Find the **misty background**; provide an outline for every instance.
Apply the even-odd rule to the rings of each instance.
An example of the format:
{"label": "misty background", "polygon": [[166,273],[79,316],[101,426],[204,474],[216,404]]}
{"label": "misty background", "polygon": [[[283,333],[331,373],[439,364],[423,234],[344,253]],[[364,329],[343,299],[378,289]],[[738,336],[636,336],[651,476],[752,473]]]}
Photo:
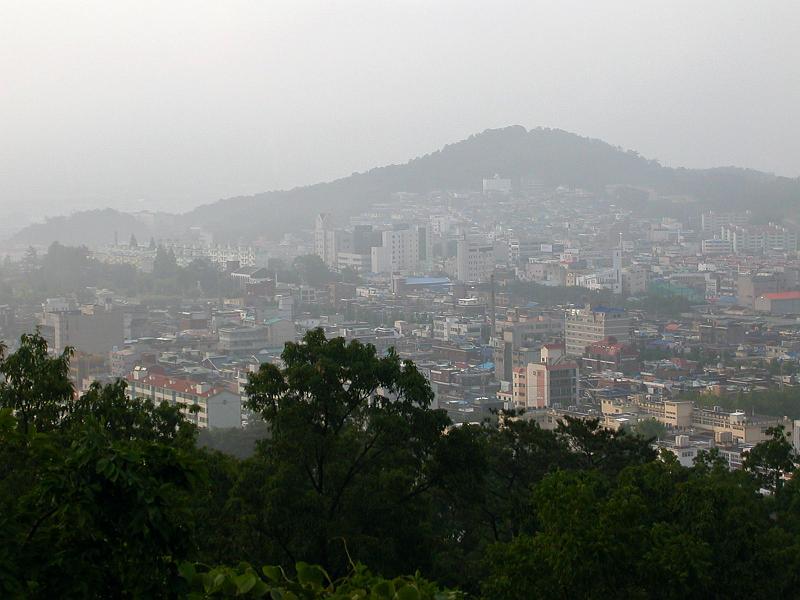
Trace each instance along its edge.
{"label": "misty background", "polygon": [[8,226],[87,208],[154,209],[179,212],[222,198],[323,181],[384,164],[402,162],[485,129],[510,125],[557,127],[635,150],[666,165],[696,167],[739,165],[793,177],[800,175],[800,46],[797,42],[800,4],[791,0],[765,3],[731,1],[681,2],[353,2],[152,2],[117,0],[110,2],[0,2],[0,204]]}

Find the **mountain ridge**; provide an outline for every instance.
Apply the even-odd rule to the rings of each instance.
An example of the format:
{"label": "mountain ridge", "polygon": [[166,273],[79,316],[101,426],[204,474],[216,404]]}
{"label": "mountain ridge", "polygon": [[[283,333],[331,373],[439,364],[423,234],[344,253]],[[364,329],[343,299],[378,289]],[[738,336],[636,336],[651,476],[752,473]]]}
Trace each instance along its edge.
{"label": "mountain ridge", "polygon": [[[603,141],[552,128],[539,127],[528,130],[520,125],[496,129],[489,129],[403,163],[386,165],[326,182],[218,200],[177,215],[163,213],[162,218],[178,229],[199,226],[210,231],[218,241],[248,241],[260,237],[277,237],[286,232],[310,226],[316,213],[322,211],[352,214],[376,202],[388,201],[393,192],[425,192],[444,189],[480,190],[482,178],[498,173],[506,177],[534,177],[547,185],[566,185],[599,191],[611,183],[652,188],[660,194],[691,196],[704,208],[743,208],[758,204],[761,214],[794,217],[800,204],[800,178],[792,179],[745,168],[731,167],[696,169],[666,167],[631,150],[626,150]],[[46,244],[57,239],[63,242],[79,237],[91,245],[95,235],[89,211],[25,227],[12,238],[12,242]],[[133,226],[127,214],[117,211],[121,215],[117,228],[121,240],[131,234],[147,235]],[[106,239],[113,222],[107,218],[101,233]],[[278,212],[290,206],[292,211]]]}

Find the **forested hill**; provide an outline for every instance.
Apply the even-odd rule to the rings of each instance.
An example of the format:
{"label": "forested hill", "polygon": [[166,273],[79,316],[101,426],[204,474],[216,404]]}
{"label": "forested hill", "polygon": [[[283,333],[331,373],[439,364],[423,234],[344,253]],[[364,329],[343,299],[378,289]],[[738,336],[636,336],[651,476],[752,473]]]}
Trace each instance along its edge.
{"label": "forested hill", "polygon": [[[444,189],[461,190],[480,190],[482,178],[496,173],[506,177],[532,176],[546,184],[574,186],[597,190],[609,184],[628,184],[655,189],[659,194],[691,196],[699,207],[742,208],[757,206],[763,218],[796,217],[800,201],[800,179],[790,179],[756,171],[729,167],[703,170],[664,167],[631,151],[626,151],[603,142],[555,129],[538,128],[528,131],[520,125],[483,132],[401,165],[384,166],[326,183],[223,200],[203,206],[178,217],[176,224],[187,227],[198,225],[210,230],[220,241],[247,240],[260,236],[273,236],[310,225],[316,212],[329,211],[344,214],[360,210],[372,203],[388,200],[393,191],[421,192]],[[80,213],[57,223],[65,239],[75,232],[86,231],[84,214]],[[28,228],[18,234],[17,239],[48,244],[52,239],[33,240],[35,229]],[[52,227],[40,232],[50,237]]]}

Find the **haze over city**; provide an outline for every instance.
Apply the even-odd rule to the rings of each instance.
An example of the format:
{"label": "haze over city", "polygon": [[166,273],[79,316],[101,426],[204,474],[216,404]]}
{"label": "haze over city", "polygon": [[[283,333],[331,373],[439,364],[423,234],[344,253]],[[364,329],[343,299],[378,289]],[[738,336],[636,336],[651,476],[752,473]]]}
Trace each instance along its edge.
{"label": "haze over city", "polygon": [[0,2],[0,598],[302,599],[306,600],[769,599],[800,598],[800,57],[798,2],[682,1],[204,1]]}
{"label": "haze over city", "polygon": [[733,1],[685,2],[338,2],[116,2],[2,2],[0,27],[0,207],[23,222],[86,208],[155,209],[178,212],[221,198],[324,181],[385,164],[402,162],[489,128],[512,125],[556,127],[632,149],[671,166],[703,167],[737,165],[794,177],[800,176],[800,82],[798,78],[800,5],[791,1],[763,3]]}

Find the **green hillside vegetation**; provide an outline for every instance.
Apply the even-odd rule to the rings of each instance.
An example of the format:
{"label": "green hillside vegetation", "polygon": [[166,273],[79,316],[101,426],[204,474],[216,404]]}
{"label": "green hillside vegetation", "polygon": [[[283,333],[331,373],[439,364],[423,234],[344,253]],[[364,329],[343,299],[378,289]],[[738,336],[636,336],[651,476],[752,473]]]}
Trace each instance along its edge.
{"label": "green hillside vegetation", "polygon": [[797,459],[782,430],[751,453],[742,471],[730,472],[716,453],[705,453],[693,468],[682,468],[669,453],[659,458],[645,437],[603,429],[598,422],[567,419],[554,432],[504,414],[498,424],[451,426],[443,411],[431,410],[432,390],[413,364],[392,354],[377,356],[373,347],[312,331],[299,343],[285,345],[284,368],[264,364],[248,385],[249,407],[259,413],[269,431],[247,460],[198,446],[197,432],[174,407],[126,399],[124,383],[97,385],[75,399],[67,376],[70,351],[53,356],[39,335],[23,336],[19,350],[0,360],[0,598],[146,597],[385,598],[402,600],[436,598],[794,598],[800,582],[800,478],[791,478]]}

